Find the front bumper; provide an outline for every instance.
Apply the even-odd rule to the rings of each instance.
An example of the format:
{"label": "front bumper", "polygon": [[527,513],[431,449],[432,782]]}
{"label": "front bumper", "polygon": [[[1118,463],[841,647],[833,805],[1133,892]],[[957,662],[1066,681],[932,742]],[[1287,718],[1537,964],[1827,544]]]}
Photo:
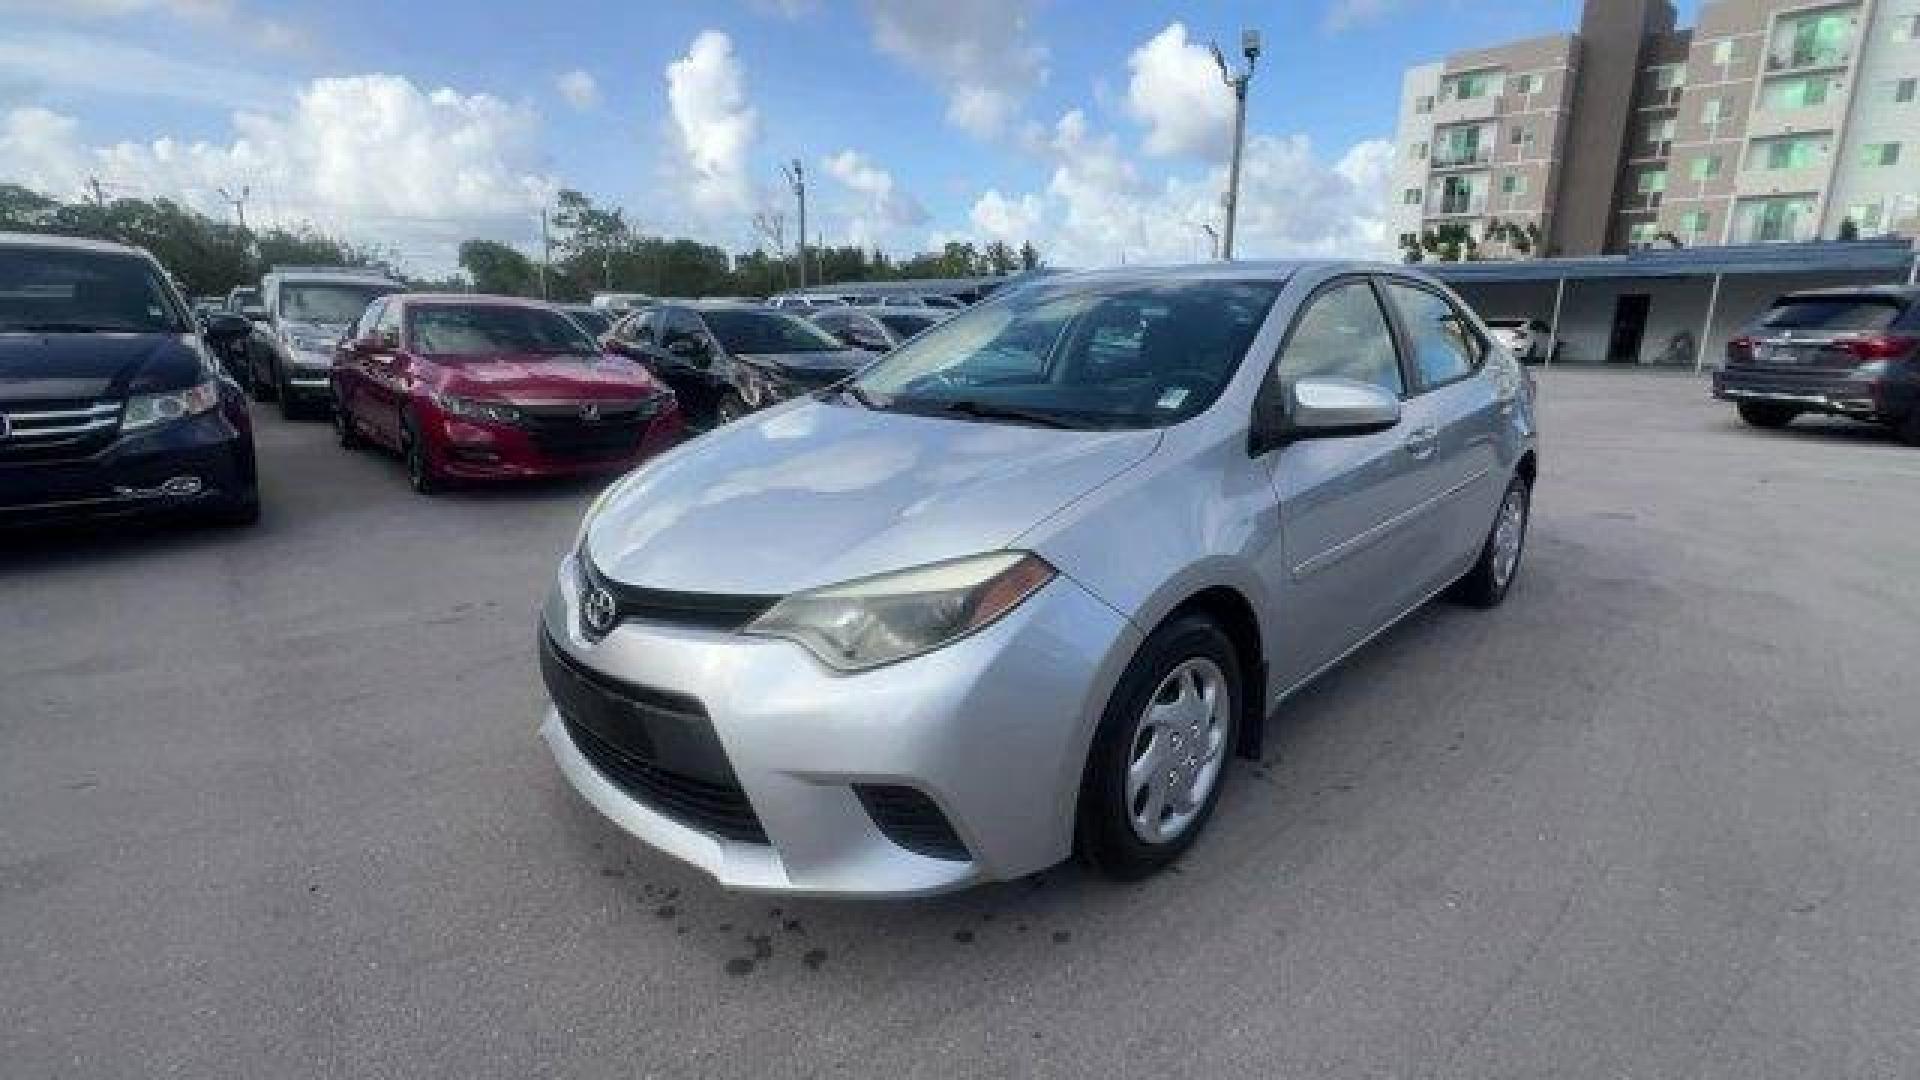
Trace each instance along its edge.
{"label": "front bumper", "polygon": [[514,425],[462,419],[434,409],[424,422],[436,464],[446,475],[467,480],[498,480],[522,478],[553,478],[623,471],[673,446],[685,432],[678,409],[669,404],[652,416],[637,442],[625,449],[601,452],[590,448],[559,450],[544,446],[533,433]]}
{"label": "front bumper", "polygon": [[1872,420],[1890,420],[1907,416],[1920,396],[1915,381],[1885,374],[1864,374],[1856,371],[1729,367],[1713,372],[1713,395],[1720,400],[1788,405],[1802,410]]}
{"label": "front bumper", "polygon": [[310,362],[287,362],[280,389],[296,401],[333,401],[330,358],[317,358]]}
{"label": "front bumper", "polygon": [[[627,832],[709,873],[724,887],[743,890],[835,895],[916,895],[1030,875],[1065,858],[1071,851],[1074,813],[1088,744],[1111,689],[1140,640],[1134,627],[1071,580],[1060,576],[995,625],[931,653],[859,675],[835,675],[793,642],[690,627],[628,622],[595,643],[580,633],[574,559],[567,558],[543,612],[544,633],[576,665],[628,683],[696,701],[767,842],[733,839],[672,814],[596,767],[552,706],[539,727],[565,777],[587,800]],[[929,857],[891,840],[855,791],[855,784],[913,789],[930,799],[965,847],[962,857]],[[669,738],[652,740],[661,754],[671,753]]]}
{"label": "front bumper", "polygon": [[137,434],[120,436],[92,453],[69,459],[0,461],[0,526],[18,526],[189,509],[202,504],[230,502],[252,497],[255,480],[251,435],[237,428],[220,409],[198,416]]}

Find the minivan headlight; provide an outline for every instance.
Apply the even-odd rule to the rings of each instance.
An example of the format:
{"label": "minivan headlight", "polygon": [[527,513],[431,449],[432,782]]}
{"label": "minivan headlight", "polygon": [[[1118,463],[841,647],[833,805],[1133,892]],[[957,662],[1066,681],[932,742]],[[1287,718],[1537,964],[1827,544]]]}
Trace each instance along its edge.
{"label": "minivan headlight", "polygon": [[866,670],[928,652],[987,626],[1016,607],[1057,575],[1053,567],[1037,555],[1018,551],[1003,551],[949,561],[795,594],[784,599],[745,628],[744,633],[784,638],[802,645],[830,667],[845,672]]}
{"label": "minivan headlight", "polygon": [[219,393],[215,383],[210,380],[181,390],[167,393],[134,395],[128,398],[122,422],[122,431],[135,431],[210,411],[219,405]]}

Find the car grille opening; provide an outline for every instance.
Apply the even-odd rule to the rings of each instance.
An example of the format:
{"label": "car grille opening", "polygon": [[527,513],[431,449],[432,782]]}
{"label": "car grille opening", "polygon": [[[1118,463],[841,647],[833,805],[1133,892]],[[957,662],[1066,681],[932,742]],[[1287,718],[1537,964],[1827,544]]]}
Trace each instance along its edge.
{"label": "car grille opening", "polygon": [[[608,579],[594,567],[583,543],[576,556],[583,595],[594,588],[605,589],[614,601],[613,625],[632,620],[731,632],[742,629],[770,610],[782,598],[776,595],[689,592],[641,588]],[[594,629],[583,625],[582,630],[591,637],[599,636]]]}
{"label": "car grille opening", "polygon": [[587,668],[568,657],[543,629],[541,636],[541,668],[544,682],[573,744],[596,770],[629,797],[686,826],[730,840],[764,844],[768,837],[735,777],[703,705],[691,696],[621,682]]}
{"label": "car grille opening", "polygon": [[0,461],[35,461],[85,457],[111,441],[120,424],[122,403],[114,400],[62,400],[0,403],[0,413],[6,417],[0,435]]}
{"label": "car grille opening", "polygon": [[875,824],[890,841],[907,850],[927,857],[951,861],[967,861],[971,855],[946,817],[928,795],[912,787],[896,785],[854,784],[854,790],[862,805]]}
{"label": "car grille opening", "polygon": [[[650,400],[637,402],[569,403],[518,406],[527,435],[541,453],[558,458],[583,459],[627,457],[637,452],[658,409],[657,403]],[[583,409],[590,404],[594,410],[591,419],[583,414]]]}

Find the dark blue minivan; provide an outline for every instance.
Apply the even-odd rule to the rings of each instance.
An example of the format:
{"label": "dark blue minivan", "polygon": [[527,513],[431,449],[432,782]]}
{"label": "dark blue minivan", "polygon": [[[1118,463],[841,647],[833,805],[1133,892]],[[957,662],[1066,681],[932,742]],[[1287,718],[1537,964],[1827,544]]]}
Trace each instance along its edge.
{"label": "dark blue minivan", "polygon": [[159,263],[143,250],[95,241],[0,232],[0,526],[165,512],[239,525],[258,520],[259,504],[252,430],[244,394],[216,363],[211,347],[243,337],[251,328],[241,316],[215,315],[203,332]]}

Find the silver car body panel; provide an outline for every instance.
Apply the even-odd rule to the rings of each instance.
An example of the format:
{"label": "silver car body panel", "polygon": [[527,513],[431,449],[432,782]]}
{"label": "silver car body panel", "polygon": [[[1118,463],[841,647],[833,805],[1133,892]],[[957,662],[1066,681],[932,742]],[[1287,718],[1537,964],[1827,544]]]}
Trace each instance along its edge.
{"label": "silver car body panel", "polygon": [[[1210,589],[1234,592],[1253,610],[1267,667],[1267,702],[1277,702],[1456,580],[1476,560],[1510,479],[1534,445],[1532,407],[1518,363],[1491,336],[1487,364],[1470,378],[1404,399],[1399,425],[1375,435],[1296,442],[1256,457],[1249,454],[1250,416],[1297,313],[1324,285],[1351,275],[1400,276],[1452,298],[1445,288],[1400,266],[1351,264],[1222,264],[1167,272],[1190,277],[1287,279],[1239,370],[1207,411],[1167,429],[1113,432],[1064,431],[864,410],[852,404],[799,399],[709,434],[653,462],[614,487],[585,535],[596,566],[613,579],[645,588],[777,595],[1004,547],[1035,551],[1061,576],[991,628],[911,660],[855,675],[833,673],[793,642],[627,622],[596,643],[581,634],[571,559],[562,567],[543,616],[548,629],[582,665],[701,698],[772,843],[732,845],[663,818],[613,789],[577,754],[551,713],[543,730],[572,782],[621,826],[738,888],[837,893],[922,893],[1033,873],[1069,855],[1085,757],[1109,694],[1144,637],[1178,607]],[[957,863],[916,856],[881,837],[847,786],[858,778],[887,778],[926,790],[966,842],[973,860]]]}

